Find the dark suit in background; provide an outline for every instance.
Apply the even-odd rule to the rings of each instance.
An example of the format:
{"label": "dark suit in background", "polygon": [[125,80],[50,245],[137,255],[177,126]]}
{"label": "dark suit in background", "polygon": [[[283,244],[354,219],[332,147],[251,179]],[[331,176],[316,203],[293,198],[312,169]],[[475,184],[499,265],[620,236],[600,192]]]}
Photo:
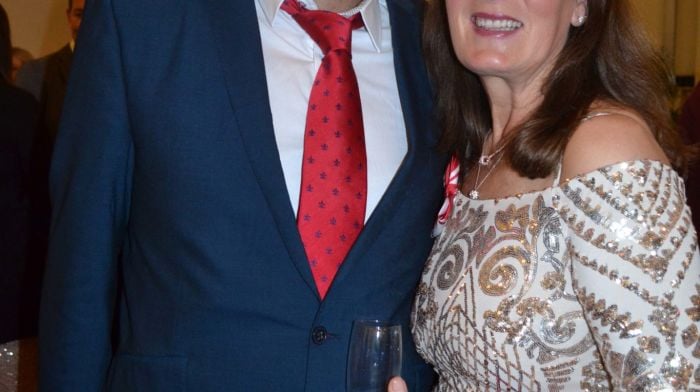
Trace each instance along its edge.
{"label": "dark suit in background", "polygon": [[15,85],[31,93],[39,101],[37,128],[34,133],[35,137],[32,155],[32,174],[33,218],[35,230],[36,246],[32,251],[38,254],[46,250],[46,238],[48,229],[50,214],[48,191],[48,173],[53,146],[58,129],[73,53],[69,43],[59,50],[39,59],[26,62],[18,72]]}
{"label": "dark suit in background", "polygon": [[38,128],[36,132],[36,141],[35,164],[40,170],[37,175],[43,177],[43,183],[47,183],[48,167],[53,146],[58,129],[73,53],[69,43],[59,50],[44,57],[26,62],[18,72],[15,85],[31,93],[39,102],[39,115]]}
{"label": "dark suit in background", "polygon": [[48,56],[45,56],[40,58],[27,61],[18,69],[14,85],[32,94],[37,101],[39,101],[41,97],[41,93],[45,69]]}
{"label": "dark suit in background", "polygon": [[[51,171],[52,232],[42,305],[40,340],[42,389],[49,391],[209,392],[232,391],[344,391],[346,363],[352,322],[359,319],[390,320],[404,324],[404,353],[402,374],[413,391],[429,390],[434,374],[414,350],[408,324],[415,288],[432,243],[430,234],[442,196],[442,175],[447,158],[434,152],[439,134],[433,125],[431,95],[420,51],[420,1],[388,0],[395,68],[408,145],[406,157],[337,274],[327,295],[321,302],[300,239],[275,140],[254,0],[151,0],[95,0],[88,3],[78,42]],[[116,346],[112,346],[111,333],[116,306],[118,310]]]}
{"label": "dark suit in background", "polygon": [[38,260],[30,258],[29,247],[31,243],[30,196],[30,162],[37,110],[37,104],[30,94],[18,88],[12,86],[0,76],[0,289],[0,343],[37,335],[39,287],[41,272]]}
{"label": "dark suit in background", "polygon": [[67,85],[73,54],[69,44],[47,57],[46,62],[40,100],[41,120],[51,146],[53,146],[57,133]]}
{"label": "dark suit in background", "polygon": [[69,44],[67,44],[58,51],[38,59],[26,62],[18,72],[15,85],[31,93],[40,103],[40,114],[42,126],[47,134],[48,141],[52,144],[57,131],[69,74],[73,53]]}

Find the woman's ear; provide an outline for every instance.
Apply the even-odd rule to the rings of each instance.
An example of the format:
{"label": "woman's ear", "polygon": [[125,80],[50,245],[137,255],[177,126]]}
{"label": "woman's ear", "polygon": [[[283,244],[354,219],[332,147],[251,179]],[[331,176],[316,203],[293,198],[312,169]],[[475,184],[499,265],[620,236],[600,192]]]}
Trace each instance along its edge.
{"label": "woman's ear", "polygon": [[571,22],[572,26],[576,27],[580,27],[585,23],[588,13],[587,4],[587,0],[574,0],[576,4],[575,5],[574,11],[572,14]]}

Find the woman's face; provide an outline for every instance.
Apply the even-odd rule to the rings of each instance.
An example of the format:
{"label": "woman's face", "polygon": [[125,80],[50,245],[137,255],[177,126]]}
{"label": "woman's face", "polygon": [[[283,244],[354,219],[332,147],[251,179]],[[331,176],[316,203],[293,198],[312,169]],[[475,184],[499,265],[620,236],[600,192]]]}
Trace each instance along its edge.
{"label": "woman's face", "polygon": [[481,77],[498,77],[515,82],[523,81],[528,82],[540,75],[546,75],[565,43],[570,25],[580,25],[579,17],[586,14],[586,0],[445,0],[450,32],[456,55],[463,65]]}

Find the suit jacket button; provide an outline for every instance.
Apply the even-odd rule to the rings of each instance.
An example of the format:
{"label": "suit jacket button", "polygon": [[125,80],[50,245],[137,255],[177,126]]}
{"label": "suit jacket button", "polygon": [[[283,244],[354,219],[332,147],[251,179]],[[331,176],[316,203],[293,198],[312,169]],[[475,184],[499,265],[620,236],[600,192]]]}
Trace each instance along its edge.
{"label": "suit jacket button", "polygon": [[324,343],[328,336],[327,330],[322,326],[318,326],[313,328],[311,336],[312,340],[315,344],[320,345]]}

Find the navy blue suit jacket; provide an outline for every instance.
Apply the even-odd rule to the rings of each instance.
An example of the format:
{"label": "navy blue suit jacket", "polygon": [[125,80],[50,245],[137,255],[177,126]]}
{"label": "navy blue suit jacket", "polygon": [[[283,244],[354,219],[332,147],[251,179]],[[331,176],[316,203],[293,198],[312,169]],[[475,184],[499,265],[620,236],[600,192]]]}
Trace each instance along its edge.
{"label": "navy blue suit jacket", "polygon": [[[319,299],[296,226],[274,138],[254,0],[89,0],[78,41],[51,171],[53,222],[41,313],[41,387],[47,391],[307,391],[343,391],[349,339],[353,319],[390,319],[403,324],[405,353],[402,373],[413,390],[427,390],[434,374],[415,352],[408,323],[414,290],[431,245],[430,230],[441,201],[441,181],[446,157],[435,153],[437,135],[431,116],[431,95],[420,53],[419,1],[389,0],[397,79],[407,128],[408,150],[406,158],[337,275],[324,301]],[[114,345],[109,330],[116,325]]]}

